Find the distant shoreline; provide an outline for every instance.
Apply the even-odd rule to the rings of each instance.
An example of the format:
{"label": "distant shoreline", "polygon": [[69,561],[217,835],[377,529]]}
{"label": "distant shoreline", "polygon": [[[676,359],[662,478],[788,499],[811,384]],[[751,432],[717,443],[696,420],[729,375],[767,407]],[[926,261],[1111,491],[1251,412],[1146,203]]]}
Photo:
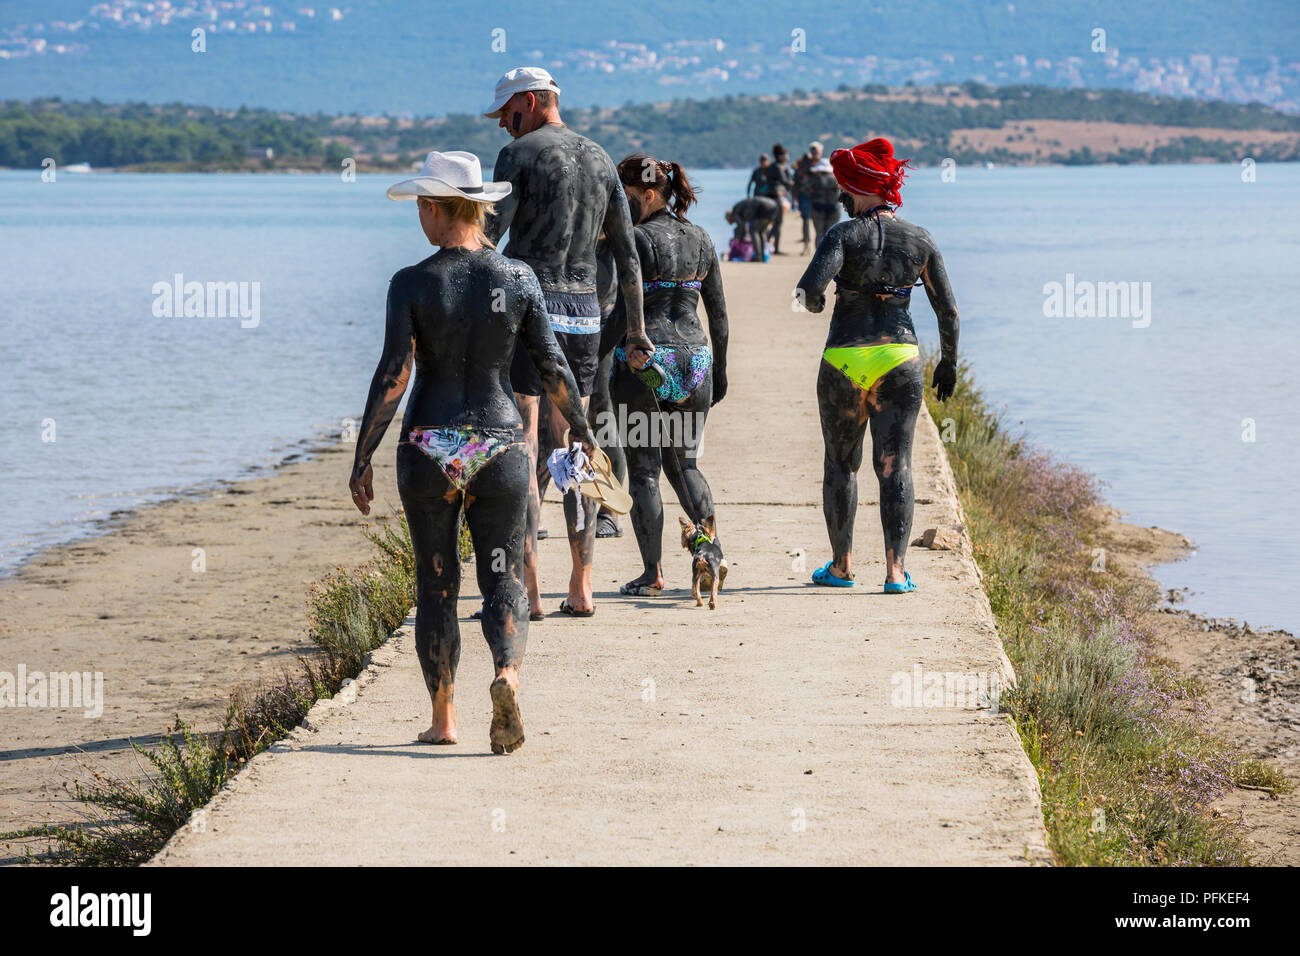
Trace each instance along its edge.
{"label": "distant shoreline", "polygon": [[[565,123],[618,157],[641,151],[672,159],[689,168],[749,168],[779,141],[798,157],[814,139],[830,150],[882,135],[919,166],[984,164],[1025,165],[1165,164],[1184,162],[1286,161],[1300,158],[1300,117],[1262,106],[1151,95],[1111,89],[1062,89],[1022,85],[997,88],[971,82],[923,87],[890,88],[873,85],[777,95],[744,95],[583,108],[561,104]],[[0,165],[23,168],[84,163],[112,169],[191,172],[208,171],[338,168],[351,161],[355,170],[404,171],[434,148],[468,149],[489,166],[507,139],[496,123],[476,114],[429,116],[312,115],[264,109],[223,110],[194,104],[70,102],[51,98],[26,101],[0,100]]]}
{"label": "distant shoreline", "polygon": [[163,491],[123,492],[141,499],[128,506],[114,509],[102,516],[79,521],[66,534],[52,533],[50,540],[41,541],[29,550],[15,549],[15,563],[8,567],[0,567],[0,585],[20,577],[29,568],[62,549],[72,548],[121,531],[123,527],[147,512],[180,501],[200,499],[221,493],[232,486],[273,476],[289,466],[311,460],[324,450],[338,444],[337,429],[320,428],[316,434],[287,445],[265,461],[238,465],[225,476],[199,479],[181,487]]}
{"label": "distant shoreline", "polygon": [[[136,165],[120,167],[95,167],[70,173],[63,169],[57,171],[64,175],[79,176],[110,175],[178,175],[182,174],[219,175],[294,176],[339,176],[339,170],[293,166],[272,169],[161,165]],[[957,164],[956,168],[970,169],[1023,168],[1120,168],[1130,166],[1166,167],[1171,166],[1234,165],[1235,163],[1209,158],[1172,162],[1134,162],[1102,161],[1086,163],[1038,162],[971,163]],[[408,167],[392,165],[366,165],[357,167],[355,171],[358,175],[399,174],[417,171]],[[699,165],[695,169],[748,171],[749,165]],[[0,172],[17,172],[40,176],[41,169],[0,166]],[[1293,159],[1260,161],[1264,164],[1279,165],[1300,163],[1300,157]],[[937,164],[915,162],[910,168],[930,170],[943,168]]]}

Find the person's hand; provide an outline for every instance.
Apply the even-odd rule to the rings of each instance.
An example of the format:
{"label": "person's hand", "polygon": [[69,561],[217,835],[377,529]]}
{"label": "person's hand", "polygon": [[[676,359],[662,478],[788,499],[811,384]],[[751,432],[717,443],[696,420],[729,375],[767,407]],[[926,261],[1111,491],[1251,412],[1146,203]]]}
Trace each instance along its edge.
{"label": "person's hand", "polygon": [[589,459],[594,459],[594,454],[599,448],[593,437],[585,420],[581,420],[581,432],[570,422],[569,429],[565,432],[563,449],[567,452],[571,449],[573,443],[578,443]]}
{"label": "person's hand", "polygon": [[728,386],[725,370],[720,370],[716,364],[713,368],[712,383],[712,393],[711,406],[715,406],[720,403],[727,394]]}
{"label": "person's hand", "polygon": [[797,312],[802,311],[814,313],[820,313],[825,309],[826,298],[824,290],[820,292],[797,287],[792,291],[792,309]]}
{"label": "person's hand", "polygon": [[953,393],[956,383],[956,366],[953,360],[943,359],[935,367],[932,380],[932,384],[936,391],[936,396],[939,401],[946,401]]}
{"label": "person's hand", "polygon": [[653,345],[643,332],[629,332],[626,337],[624,346],[627,364],[632,371],[640,371],[652,360],[655,350]]}
{"label": "person's hand", "polygon": [[359,463],[354,469],[349,484],[352,494],[352,500],[354,504],[363,515],[368,515],[370,511],[370,503],[374,500],[373,483],[373,471],[370,463],[366,462],[364,466]]}

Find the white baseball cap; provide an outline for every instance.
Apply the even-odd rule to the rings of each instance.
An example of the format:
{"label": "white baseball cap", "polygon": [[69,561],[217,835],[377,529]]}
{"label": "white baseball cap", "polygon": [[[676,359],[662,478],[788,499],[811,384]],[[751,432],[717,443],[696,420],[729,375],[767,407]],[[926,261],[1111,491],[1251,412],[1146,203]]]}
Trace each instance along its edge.
{"label": "white baseball cap", "polygon": [[482,203],[494,203],[511,194],[512,184],[508,182],[483,182],[480,162],[473,153],[461,151],[438,152],[431,151],[421,171],[416,177],[396,183],[388,188],[387,197],[393,200],[416,199],[420,197],[456,196]]}
{"label": "white baseball cap", "polygon": [[489,109],[483,115],[487,117],[497,117],[511,97],[520,92],[549,90],[558,96],[561,91],[556,82],[548,71],[539,67],[520,67],[505,73],[498,82],[495,89],[495,98]]}

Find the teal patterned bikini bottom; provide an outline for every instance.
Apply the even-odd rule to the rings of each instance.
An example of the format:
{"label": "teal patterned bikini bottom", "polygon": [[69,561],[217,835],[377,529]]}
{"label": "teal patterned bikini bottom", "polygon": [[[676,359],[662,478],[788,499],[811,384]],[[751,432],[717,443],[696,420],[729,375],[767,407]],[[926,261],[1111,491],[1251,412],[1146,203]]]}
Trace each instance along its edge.
{"label": "teal patterned bikini bottom", "polygon": [[[683,401],[701,384],[711,368],[712,362],[711,348],[707,345],[687,346],[655,346],[654,360],[664,369],[665,382],[653,391],[660,400],[675,403]],[[626,362],[626,351],[622,346],[615,348],[615,358],[621,362]]]}

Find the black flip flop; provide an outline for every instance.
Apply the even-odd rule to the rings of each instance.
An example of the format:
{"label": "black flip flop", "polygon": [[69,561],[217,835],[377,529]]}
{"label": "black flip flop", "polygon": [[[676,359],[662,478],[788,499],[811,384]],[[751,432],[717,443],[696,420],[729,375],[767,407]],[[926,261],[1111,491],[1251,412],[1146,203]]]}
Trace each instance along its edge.
{"label": "black flip flop", "polygon": [[597,516],[595,537],[600,538],[614,538],[623,536],[623,531],[614,518],[607,514],[602,513]]}
{"label": "black flip flop", "polygon": [[560,613],[573,617],[586,618],[594,617],[594,609],[586,611],[580,611],[573,608],[566,599],[562,603],[559,609]]}

